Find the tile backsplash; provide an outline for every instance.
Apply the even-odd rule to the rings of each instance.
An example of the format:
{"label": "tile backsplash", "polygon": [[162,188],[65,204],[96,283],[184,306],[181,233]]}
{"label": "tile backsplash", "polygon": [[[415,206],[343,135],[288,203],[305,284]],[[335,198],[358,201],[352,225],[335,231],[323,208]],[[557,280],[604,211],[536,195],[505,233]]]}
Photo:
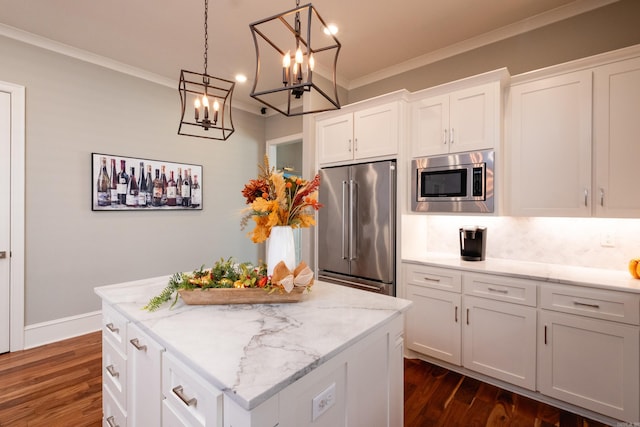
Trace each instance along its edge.
{"label": "tile backsplash", "polygon": [[[640,257],[640,219],[506,217],[455,216],[421,215],[402,215],[402,257],[419,257],[428,252],[459,254],[459,227],[466,225],[479,225],[487,227],[487,258],[493,258],[540,262],[547,263],[619,270],[626,270],[630,258]],[[612,243],[613,247],[601,245],[602,243]]]}

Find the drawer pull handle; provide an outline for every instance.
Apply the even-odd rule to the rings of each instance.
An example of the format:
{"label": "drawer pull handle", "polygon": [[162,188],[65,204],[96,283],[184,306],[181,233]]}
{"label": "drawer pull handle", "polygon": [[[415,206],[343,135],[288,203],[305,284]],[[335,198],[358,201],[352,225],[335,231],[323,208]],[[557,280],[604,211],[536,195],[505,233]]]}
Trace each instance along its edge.
{"label": "drawer pull handle", "polygon": [[458,323],[458,306],[455,306],[455,323]]}
{"label": "drawer pull handle", "polygon": [[145,351],[147,350],[147,346],[145,345],[141,345],[139,344],[139,340],[136,338],[132,339],[131,338],[130,342],[137,350],[141,351]]}
{"label": "drawer pull handle", "polygon": [[504,294],[508,294],[508,290],[504,289],[500,289],[491,287],[488,287],[488,290],[491,292],[496,292]]}
{"label": "drawer pull handle", "polygon": [[544,343],[546,346],[548,342],[547,337],[547,325],[545,325],[544,328]]}
{"label": "drawer pull handle", "polygon": [[116,328],[113,323],[108,323],[107,325],[106,323],[106,328],[110,331],[114,333],[119,333],[119,328]]}
{"label": "drawer pull handle", "polygon": [[119,377],[119,372],[117,372],[112,364],[106,367],[107,372],[113,377],[115,378]]}
{"label": "drawer pull handle", "polygon": [[469,310],[467,307],[466,312],[466,323],[467,325],[471,324],[469,322]]}
{"label": "drawer pull handle", "polygon": [[426,276],[422,278],[426,281],[427,281],[439,283],[440,282],[440,278],[436,278],[426,277]]}
{"label": "drawer pull handle", "polygon": [[110,417],[106,418],[106,421],[109,426],[110,427],[119,427],[119,426],[116,422],[114,416],[108,416]]}
{"label": "drawer pull handle", "polygon": [[592,308],[598,309],[601,307],[597,304],[585,303],[584,302],[574,301],[574,305],[579,306],[587,307]]}
{"label": "drawer pull handle", "polygon": [[185,405],[190,406],[196,406],[197,402],[196,398],[194,397],[190,399],[186,398],[184,394],[183,393],[183,388],[180,384],[172,389],[173,392]]}

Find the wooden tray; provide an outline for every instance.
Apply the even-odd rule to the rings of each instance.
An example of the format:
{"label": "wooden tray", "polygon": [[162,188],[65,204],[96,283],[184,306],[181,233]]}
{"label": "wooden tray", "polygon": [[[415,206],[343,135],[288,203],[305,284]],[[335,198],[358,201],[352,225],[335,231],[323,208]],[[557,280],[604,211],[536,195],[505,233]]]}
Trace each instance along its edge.
{"label": "wooden tray", "polygon": [[178,291],[180,296],[187,305],[213,305],[236,304],[254,304],[277,303],[291,303],[301,301],[305,292],[306,288],[297,286],[289,293],[280,290],[276,290],[271,293],[265,289],[259,288],[246,288],[242,289],[234,288],[225,288],[187,289],[179,289]]}

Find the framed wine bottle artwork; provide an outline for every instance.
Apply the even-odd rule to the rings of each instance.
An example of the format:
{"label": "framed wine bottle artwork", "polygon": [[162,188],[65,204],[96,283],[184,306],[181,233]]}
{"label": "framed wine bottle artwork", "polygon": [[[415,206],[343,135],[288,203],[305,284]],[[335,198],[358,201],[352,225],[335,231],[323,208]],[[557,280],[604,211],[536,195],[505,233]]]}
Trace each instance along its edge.
{"label": "framed wine bottle artwork", "polygon": [[201,210],[203,206],[202,193],[203,186],[202,165],[196,165],[97,153],[92,153],[92,211],[153,210]]}

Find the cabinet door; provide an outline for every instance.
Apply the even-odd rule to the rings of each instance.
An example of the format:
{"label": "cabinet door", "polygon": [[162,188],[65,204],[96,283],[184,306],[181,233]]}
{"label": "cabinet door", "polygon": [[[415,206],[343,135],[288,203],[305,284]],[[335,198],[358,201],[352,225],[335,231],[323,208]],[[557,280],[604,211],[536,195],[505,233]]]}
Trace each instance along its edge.
{"label": "cabinet door", "polygon": [[461,316],[460,309],[461,295],[456,293],[427,288],[411,284],[406,284],[406,297],[414,303],[407,312],[406,331],[407,348],[423,354],[457,365],[461,365]]}
{"label": "cabinet door", "polygon": [[353,113],[347,113],[342,115],[322,120],[317,122],[317,135],[318,155],[319,165],[336,162],[353,160]]}
{"label": "cabinet door", "polygon": [[160,426],[162,394],[161,389],[161,356],[164,349],[133,323],[129,323],[127,331],[129,342],[127,360],[127,408],[128,426],[149,426],[153,425]]}
{"label": "cabinet door", "polygon": [[640,133],[640,64],[640,57],[597,68],[594,73],[594,133],[595,155],[595,175],[594,202],[596,215],[604,217],[640,217],[640,200],[638,188],[640,181],[640,169],[637,164],[640,157],[640,145],[637,140]]}
{"label": "cabinet door", "polygon": [[363,159],[382,156],[393,155],[398,154],[399,130],[399,105],[396,101],[382,105],[354,112],[354,159]]}
{"label": "cabinet door", "polygon": [[637,327],[578,316],[541,310],[539,321],[538,370],[538,386],[541,393],[594,411],[617,419],[635,422],[640,419],[639,384],[640,379],[639,350],[639,332]]}
{"label": "cabinet door", "polygon": [[467,368],[490,376],[535,391],[536,353],[536,321],[537,313],[535,308],[464,295],[464,306],[465,316],[463,346],[464,361],[463,365]]}
{"label": "cabinet door", "polygon": [[411,127],[412,131],[411,140],[411,153],[413,157],[422,157],[449,153],[449,94],[427,98],[414,102],[411,106]]}
{"label": "cabinet door", "polygon": [[463,152],[494,148],[496,138],[499,137],[499,129],[495,129],[499,121],[499,94],[500,88],[499,83],[495,82],[455,92],[450,95],[450,127],[449,136],[450,152]]}
{"label": "cabinet door", "polygon": [[591,215],[591,93],[591,71],[582,71],[512,86],[512,120],[511,139],[506,146],[510,151],[510,194],[512,214],[522,216],[562,216],[583,217]]}

